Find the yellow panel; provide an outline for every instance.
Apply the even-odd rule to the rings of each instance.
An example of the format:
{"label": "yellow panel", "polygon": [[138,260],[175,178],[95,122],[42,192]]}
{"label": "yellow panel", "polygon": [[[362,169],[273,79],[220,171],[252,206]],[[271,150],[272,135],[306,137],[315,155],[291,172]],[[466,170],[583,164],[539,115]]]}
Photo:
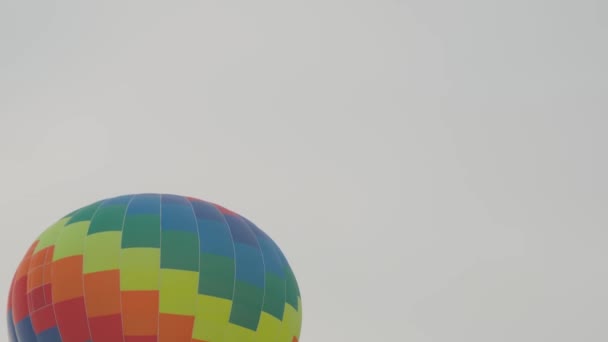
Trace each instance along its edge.
{"label": "yellow panel", "polygon": [[254,342],[254,331],[248,329],[234,324],[229,323],[226,327],[224,338],[224,342]]}
{"label": "yellow panel", "polygon": [[211,342],[218,341],[223,341],[224,332],[229,319],[232,304],[231,300],[205,295],[198,294],[197,298],[195,320],[195,324],[193,333],[193,337],[197,339]]}
{"label": "yellow panel", "polygon": [[198,287],[198,280],[199,276],[198,272],[170,269],[160,269],[160,275],[161,279],[160,284],[160,312],[181,315],[187,315],[194,316],[195,312],[195,305]]}
{"label": "yellow panel", "polygon": [[138,248],[130,248],[122,249],[120,257],[121,283],[121,290],[157,290],[159,287],[160,263],[160,248]]}
{"label": "yellow panel", "polygon": [[87,234],[90,223],[90,221],[79,221],[65,227],[55,243],[53,258],[53,261],[59,260],[66,257],[78,255],[82,255],[84,251],[84,240]]}
{"label": "yellow panel", "polygon": [[265,312],[262,312],[259,323],[257,331],[256,330],[254,341],[257,342],[277,341],[279,334],[281,328],[282,322],[275,317]]}
{"label": "yellow panel", "polygon": [[48,228],[40,235],[38,239],[39,241],[34,251],[34,254],[39,251],[54,244],[62,230],[64,229],[65,225],[70,218],[65,218],[60,220]]}
{"label": "yellow panel", "polygon": [[90,273],[109,270],[114,270],[119,268],[119,264],[121,245],[121,240],[122,232],[118,231],[108,231],[89,235],[85,238],[84,261],[84,273]]}

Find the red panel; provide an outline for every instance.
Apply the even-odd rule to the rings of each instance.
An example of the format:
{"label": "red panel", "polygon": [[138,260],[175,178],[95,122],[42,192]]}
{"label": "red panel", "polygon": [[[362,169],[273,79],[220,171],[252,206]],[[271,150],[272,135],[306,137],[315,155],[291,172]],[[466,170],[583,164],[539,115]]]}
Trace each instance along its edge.
{"label": "red panel", "polygon": [[53,308],[52,306],[48,306],[36,311],[31,314],[32,324],[35,332],[38,334],[41,332],[53,327],[57,325],[56,324]]}
{"label": "red panel", "polygon": [[34,289],[28,294],[29,302],[29,307],[31,311],[35,311],[45,306],[46,306],[46,302],[45,298],[44,287],[40,286],[40,287]]}
{"label": "red panel", "polygon": [[113,342],[122,341],[123,337],[122,328],[122,321],[121,316],[120,314],[114,315],[94,317],[89,319],[89,322],[91,330],[92,339],[96,342]]}
{"label": "red panel", "polygon": [[13,308],[13,319],[15,324],[16,324],[29,315],[27,295],[26,293],[27,285],[27,276],[24,276],[16,280],[13,290],[12,294]]}
{"label": "red panel", "polygon": [[15,279],[13,277],[13,279],[10,286],[8,298],[7,305],[7,311],[13,310],[12,309],[12,294],[13,292]]}
{"label": "red panel", "polygon": [[12,310],[14,324],[16,324],[29,315],[27,292],[27,275],[32,254],[39,241],[35,241],[30,247],[17,268],[14,276],[15,280],[12,291],[10,296],[10,300],[13,311]]}
{"label": "red panel", "polygon": [[48,284],[43,286],[43,291],[45,299],[45,304],[49,305],[53,303],[52,300],[52,285],[50,284]]}
{"label": "red panel", "polygon": [[217,204],[213,204],[223,215],[234,216],[239,216],[238,214],[224,207]]}
{"label": "red panel", "polygon": [[81,297],[54,304],[54,308],[58,326],[63,342],[84,342],[91,339],[89,331],[88,322],[85,309],[84,298]]}

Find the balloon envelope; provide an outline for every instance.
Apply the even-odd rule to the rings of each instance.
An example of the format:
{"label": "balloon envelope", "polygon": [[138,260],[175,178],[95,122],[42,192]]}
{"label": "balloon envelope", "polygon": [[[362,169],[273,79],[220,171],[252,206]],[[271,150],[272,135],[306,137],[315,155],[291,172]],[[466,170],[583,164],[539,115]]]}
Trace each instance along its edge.
{"label": "balloon envelope", "polygon": [[72,212],[45,230],[27,251],[14,276],[8,300],[8,332],[10,342],[182,342],[245,342],[254,341],[291,342],[298,341],[302,317],[302,304],[297,281],[285,257],[273,240],[249,220],[216,204],[189,197],[165,194],[137,194],[105,199]]}

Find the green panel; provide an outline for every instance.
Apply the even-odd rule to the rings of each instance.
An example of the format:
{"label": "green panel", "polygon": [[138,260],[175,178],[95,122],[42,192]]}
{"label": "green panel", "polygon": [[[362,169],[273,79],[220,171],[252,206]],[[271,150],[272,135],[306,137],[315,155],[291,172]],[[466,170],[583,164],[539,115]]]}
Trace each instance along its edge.
{"label": "green panel", "polygon": [[112,232],[103,232],[92,235],[88,235],[85,239],[84,260],[84,273],[91,273],[101,271],[117,269],[119,268],[120,249],[121,239],[121,232]]}
{"label": "green panel", "polygon": [[90,235],[95,234],[100,232],[113,231],[122,231],[123,223],[127,206],[125,205],[110,205],[108,206],[103,206],[99,208],[92,219],[88,234]]}
{"label": "green panel", "polygon": [[200,260],[199,284],[198,293],[228,299],[232,299],[234,290],[235,272],[235,263],[234,259],[223,256],[201,253]]}
{"label": "green panel", "polygon": [[190,232],[171,230],[162,232],[161,249],[161,268],[166,269],[175,269],[193,271],[198,271],[199,267],[199,254],[198,239],[197,235]]}
{"label": "green panel", "polygon": [[266,273],[265,282],[265,291],[263,311],[268,313],[280,320],[283,318],[284,309],[285,303],[285,280],[282,278],[271,273]]}
{"label": "green panel", "polygon": [[198,295],[197,299],[195,315],[195,323],[192,337],[204,341],[222,341],[227,323],[229,319],[232,303],[230,300],[204,295]]}
{"label": "green panel", "polygon": [[40,235],[38,239],[39,241],[34,251],[34,254],[39,251],[43,249],[53,245],[64,228],[64,227],[68,220],[64,218],[60,220],[48,228]]}
{"label": "green panel", "polygon": [[121,290],[155,290],[159,289],[160,261],[160,250],[157,248],[129,248],[122,249],[120,258],[121,286]]}
{"label": "green panel", "polygon": [[196,307],[198,276],[197,272],[169,269],[160,269],[160,312],[164,313],[194,316]]}
{"label": "green panel", "polygon": [[294,275],[290,267],[286,266],[285,270],[286,280],[286,302],[293,306],[294,309],[298,310],[298,298],[299,292],[296,280]]}
{"label": "green panel", "polygon": [[81,209],[77,209],[73,211],[64,216],[63,219],[68,219],[68,220]]}
{"label": "green panel", "polygon": [[68,224],[74,223],[82,221],[90,221],[93,216],[99,207],[103,202],[104,201],[99,201],[78,210],[73,214],[68,222]]}
{"label": "green panel", "polygon": [[84,242],[89,226],[89,221],[81,221],[69,225],[67,225],[60,235],[55,245],[53,257],[53,261],[55,261],[66,257],[78,255],[82,255],[84,251]]}
{"label": "green panel", "polygon": [[237,281],[235,284],[235,290],[232,309],[231,311],[230,322],[247,328],[252,330],[256,330],[259,320],[263,303],[264,290],[243,282]]}
{"label": "green panel", "polygon": [[123,232],[122,248],[139,247],[149,247],[160,248],[160,215],[126,215]]}

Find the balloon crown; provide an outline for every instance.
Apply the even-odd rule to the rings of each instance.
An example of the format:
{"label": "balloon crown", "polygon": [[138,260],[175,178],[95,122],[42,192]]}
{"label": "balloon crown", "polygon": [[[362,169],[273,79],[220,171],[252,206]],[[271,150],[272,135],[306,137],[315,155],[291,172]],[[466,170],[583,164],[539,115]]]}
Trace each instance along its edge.
{"label": "balloon crown", "polygon": [[8,303],[8,334],[11,342],[160,341],[228,342],[257,341],[298,342],[302,318],[302,303],[297,281],[285,256],[275,242],[252,222],[240,215],[219,205],[198,199],[170,194],[132,194],[101,200],[71,212],[42,232],[26,253],[18,267],[11,285]]}

